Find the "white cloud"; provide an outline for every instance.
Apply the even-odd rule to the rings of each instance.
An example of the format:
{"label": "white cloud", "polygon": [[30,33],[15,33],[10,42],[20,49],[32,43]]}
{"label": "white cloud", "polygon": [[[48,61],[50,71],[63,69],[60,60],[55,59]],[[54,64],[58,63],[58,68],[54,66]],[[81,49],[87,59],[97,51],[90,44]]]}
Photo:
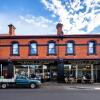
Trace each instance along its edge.
{"label": "white cloud", "polygon": [[14,17],[6,15],[2,15],[1,17],[0,15],[0,25],[2,26],[2,30],[0,30],[0,33],[8,33],[8,27],[7,25],[12,23],[16,28],[16,35],[42,35],[55,34],[56,30],[55,31],[56,27],[55,29],[55,23],[52,22],[52,20],[50,20],[42,16],[38,16],[28,15],[24,16],[20,15],[16,17]]}
{"label": "white cloud", "polygon": [[[93,28],[97,28],[96,27],[100,26],[100,9],[96,9],[99,7],[100,7],[100,0],[82,0],[84,1],[83,3],[78,0],[74,0],[71,2],[73,0],[42,0],[41,1],[45,6],[46,9],[51,12],[51,15],[54,19],[56,16],[59,17],[58,23],[59,22],[60,22],[64,24],[64,26],[63,28],[66,34],[84,34],[89,33],[95,29]],[[6,33],[8,32],[8,28],[7,25],[11,23],[15,25],[16,29],[16,34],[19,35],[24,35],[22,34],[28,35],[30,34],[35,35],[33,34],[43,35],[56,34],[56,30],[55,25],[56,27],[57,22],[53,22],[53,21],[42,16],[26,15],[25,16],[21,15],[15,16],[9,15],[4,15],[0,13],[0,24],[1,28],[0,29],[0,33]],[[81,30],[85,28],[87,29],[85,30]],[[64,4],[63,1],[66,1]],[[67,1],[71,1],[69,2]]]}
{"label": "white cloud", "polygon": [[54,18],[57,16],[54,14],[50,15]]}
{"label": "white cloud", "polygon": [[19,16],[19,17],[21,20],[22,21],[26,22],[27,24],[31,24],[39,27],[48,28],[50,24],[51,25],[52,24],[53,26],[53,24],[52,20],[46,19],[45,17],[41,16],[37,17],[33,16],[29,15],[31,16],[24,16],[26,17],[22,16]]}
{"label": "white cloud", "polygon": [[[99,14],[100,9],[95,9],[96,7],[100,7],[100,0],[85,0],[82,2],[79,0],[74,0],[72,3],[71,0],[66,1],[64,0],[41,0],[41,2],[45,5],[46,9],[47,9],[57,16],[59,16],[59,21],[63,23],[64,25],[64,30],[69,33],[73,34],[77,34],[77,33],[81,34],[86,33],[84,34],[89,33],[94,30],[94,28],[100,25],[100,12]],[[87,29],[85,30],[81,30],[84,29],[86,27]],[[65,2],[64,4],[62,3]],[[97,13],[98,11],[98,15]],[[71,2],[68,2],[69,1]]]}
{"label": "white cloud", "polygon": [[2,28],[2,27],[0,24],[0,32]]}

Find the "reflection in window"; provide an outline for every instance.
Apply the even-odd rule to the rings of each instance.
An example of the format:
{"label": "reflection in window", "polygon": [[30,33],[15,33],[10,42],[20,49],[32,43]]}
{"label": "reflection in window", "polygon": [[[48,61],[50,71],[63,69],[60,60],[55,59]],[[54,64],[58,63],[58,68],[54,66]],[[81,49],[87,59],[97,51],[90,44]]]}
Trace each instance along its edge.
{"label": "reflection in window", "polygon": [[89,54],[95,54],[96,52],[95,42],[94,41],[90,41],[92,42],[89,42],[88,47],[89,45],[88,50]]}
{"label": "reflection in window", "polygon": [[74,46],[73,42],[68,42],[67,45],[67,54],[73,54],[74,52]]}
{"label": "reflection in window", "polygon": [[30,43],[30,54],[33,55],[37,54],[37,43]]}
{"label": "reflection in window", "polygon": [[18,43],[13,43],[12,46],[12,54],[14,55],[18,55],[19,54],[18,50],[19,52],[18,48],[19,49]]}
{"label": "reflection in window", "polygon": [[49,44],[49,49],[48,53],[51,54],[55,54],[56,52],[55,44],[56,43],[52,42],[50,43]]}

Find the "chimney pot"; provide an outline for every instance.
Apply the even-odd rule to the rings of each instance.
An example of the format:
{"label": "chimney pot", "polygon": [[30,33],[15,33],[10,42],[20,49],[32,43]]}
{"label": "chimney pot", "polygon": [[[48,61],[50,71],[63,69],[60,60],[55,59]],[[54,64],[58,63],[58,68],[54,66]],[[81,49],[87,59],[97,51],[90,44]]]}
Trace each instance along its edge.
{"label": "chimney pot", "polygon": [[57,33],[57,35],[61,35],[62,36],[63,35],[63,31],[62,30],[63,24],[59,23],[56,25]]}
{"label": "chimney pot", "polygon": [[8,25],[9,29],[9,35],[11,35],[11,36],[15,35],[15,30],[16,28],[11,24]]}

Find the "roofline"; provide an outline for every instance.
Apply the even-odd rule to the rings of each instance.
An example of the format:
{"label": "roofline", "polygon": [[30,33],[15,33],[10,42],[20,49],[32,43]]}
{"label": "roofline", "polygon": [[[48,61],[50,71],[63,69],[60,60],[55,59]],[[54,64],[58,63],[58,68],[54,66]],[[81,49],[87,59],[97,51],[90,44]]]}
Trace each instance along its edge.
{"label": "roofline", "polygon": [[25,38],[29,39],[33,39],[36,38],[34,39],[43,38],[100,38],[100,34],[89,34],[85,35],[87,34],[83,35],[84,34],[80,35],[65,35],[61,36],[53,35],[39,35],[41,36],[37,35],[22,35],[8,36],[0,36],[0,39],[27,39]]}
{"label": "roofline", "polygon": [[[53,60],[58,61],[59,59],[58,58],[54,59],[53,58],[49,59],[51,58],[47,59],[43,58],[45,59],[11,59],[11,61],[26,61],[30,60],[28,61],[39,60]],[[67,60],[100,60],[100,58],[83,58],[85,59],[81,58],[75,58],[77,59],[68,58],[64,59],[66,58],[62,59],[62,60],[66,61]],[[0,59],[0,62],[4,61],[8,61],[8,59]]]}

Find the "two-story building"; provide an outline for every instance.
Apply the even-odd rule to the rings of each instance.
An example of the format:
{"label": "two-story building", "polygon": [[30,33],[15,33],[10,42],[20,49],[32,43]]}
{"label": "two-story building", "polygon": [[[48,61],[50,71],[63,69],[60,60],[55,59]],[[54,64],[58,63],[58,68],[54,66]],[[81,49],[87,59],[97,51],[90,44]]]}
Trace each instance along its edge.
{"label": "two-story building", "polygon": [[100,82],[100,35],[93,34],[83,35],[64,35],[62,29],[62,24],[58,23],[56,27],[57,29],[57,34],[55,35],[41,35],[43,36],[35,35],[33,33],[32,37],[31,35],[26,36],[24,35],[17,36],[19,35],[15,35],[15,29],[16,29],[12,24],[8,25],[9,27],[9,33],[7,34],[0,34],[0,75],[6,77],[13,77],[13,73],[16,74],[24,74],[29,76],[33,74],[40,76],[44,79],[56,80],[57,78],[59,82],[60,81],[64,79],[64,77],[69,77],[67,78],[73,77],[77,83],[79,79],[81,81],[84,75],[93,82]]}

